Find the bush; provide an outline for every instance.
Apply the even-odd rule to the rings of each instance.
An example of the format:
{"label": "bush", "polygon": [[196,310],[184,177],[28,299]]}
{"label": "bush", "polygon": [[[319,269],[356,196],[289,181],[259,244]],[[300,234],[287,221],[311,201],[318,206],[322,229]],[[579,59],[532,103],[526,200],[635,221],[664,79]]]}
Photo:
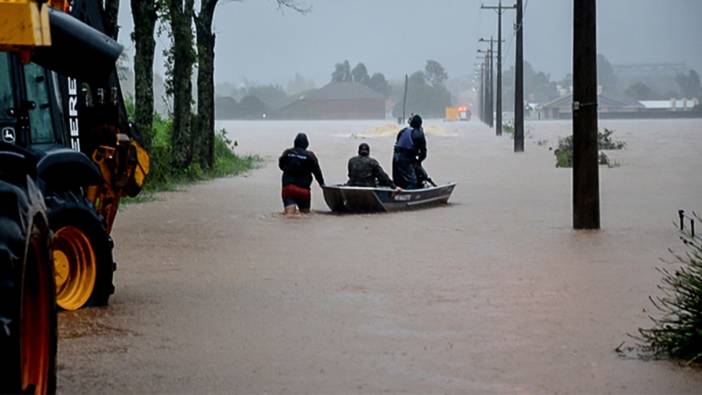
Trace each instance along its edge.
{"label": "bush", "polygon": [[598,132],[598,145],[600,150],[619,150],[623,149],[626,145],[625,141],[617,140],[613,140],[611,136],[615,131],[605,128],[603,132]]}
{"label": "bush", "polygon": [[184,168],[177,168],[172,165],[171,141],[172,119],[164,119],[155,113],[153,127],[152,146],[149,152],[151,159],[151,169],[143,191],[148,193],[174,189],[187,183],[219,177],[239,174],[257,166],[261,159],[256,156],[238,156],[234,153],[232,141],[227,137],[225,130],[220,130],[215,134],[214,165],[212,169],[202,169],[197,161]]}
{"label": "bush", "polygon": [[[676,266],[676,269],[658,268],[659,272],[663,275],[662,284],[658,286],[664,296],[653,298],[649,298],[657,310],[662,314],[661,318],[651,318],[654,324],[653,328],[645,329],[639,329],[639,336],[632,336],[641,342],[640,346],[645,353],[656,357],[665,356],[682,359],[691,363],[698,362],[702,357],[702,237],[696,236],[683,232],[681,238],[687,251],[682,255],[675,254],[671,249],[674,260],[666,263]],[[700,218],[696,216],[698,223]]]}
{"label": "bush", "polygon": [[[573,164],[573,135],[558,140],[558,147],[554,152],[556,159],[556,167],[572,168]],[[617,140],[613,140],[611,136],[614,132],[609,129],[605,129],[604,132],[598,132],[598,145],[600,150],[619,150],[624,148],[626,144],[624,141]],[[603,152],[599,152],[598,159],[598,163],[601,165],[605,165],[611,168],[620,166],[618,162],[610,160],[608,156]]]}

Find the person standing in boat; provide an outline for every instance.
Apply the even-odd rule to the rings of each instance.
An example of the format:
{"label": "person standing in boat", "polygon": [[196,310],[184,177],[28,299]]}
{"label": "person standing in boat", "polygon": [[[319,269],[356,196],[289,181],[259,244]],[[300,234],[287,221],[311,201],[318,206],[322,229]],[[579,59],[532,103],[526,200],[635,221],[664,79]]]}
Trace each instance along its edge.
{"label": "person standing in boat", "polygon": [[416,169],[421,167],[421,162],[427,157],[426,139],[422,127],[422,119],[420,115],[414,115],[410,121],[410,126],[400,131],[398,134],[394,148],[393,163],[393,179],[396,185],[404,189],[417,189],[422,187],[418,178]]}
{"label": "person standing in boat", "polygon": [[291,215],[296,214],[298,210],[302,213],[309,213],[311,204],[311,193],[310,188],[312,181],[312,175],[316,179],[320,186],[324,186],[324,179],[317,159],[315,155],[312,151],[307,150],[309,143],[307,136],[303,133],[299,133],[294,140],[294,146],[284,151],[279,159],[279,168],[283,171],[282,178],[282,190],[281,194],[283,202],[285,215]]}
{"label": "person standing in boat", "polygon": [[358,155],[350,159],[348,163],[348,180],[347,185],[351,186],[370,187],[384,186],[395,189],[396,187],[392,180],[384,171],[378,161],[370,156],[370,146],[366,143],[361,143],[358,148]]}

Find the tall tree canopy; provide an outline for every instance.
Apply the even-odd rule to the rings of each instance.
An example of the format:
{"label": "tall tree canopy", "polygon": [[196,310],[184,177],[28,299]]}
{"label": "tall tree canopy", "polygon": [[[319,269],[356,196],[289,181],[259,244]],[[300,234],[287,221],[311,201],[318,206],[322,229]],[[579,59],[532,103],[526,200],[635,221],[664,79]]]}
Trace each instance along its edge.
{"label": "tall tree canopy", "polygon": [[448,78],[448,75],[445,70],[443,66],[438,62],[434,60],[428,60],[425,67],[425,73],[426,79],[432,86],[436,87],[443,86],[445,82]]}
{"label": "tall tree canopy", "polygon": [[702,94],[702,88],[699,74],[694,70],[690,70],[687,74],[681,73],[676,75],[675,80],[679,87],[681,95],[687,98],[701,98]]}
{"label": "tall tree canopy", "polygon": [[349,82],[353,80],[350,64],[348,60],[345,60],[344,62],[336,64],[334,72],[332,74],[332,82]]}
{"label": "tall tree canopy", "polygon": [[358,63],[353,69],[351,73],[352,73],[352,77],[354,82],[360,83],[366,85],[367,85],[370,79],[366,66],[362,63]]}

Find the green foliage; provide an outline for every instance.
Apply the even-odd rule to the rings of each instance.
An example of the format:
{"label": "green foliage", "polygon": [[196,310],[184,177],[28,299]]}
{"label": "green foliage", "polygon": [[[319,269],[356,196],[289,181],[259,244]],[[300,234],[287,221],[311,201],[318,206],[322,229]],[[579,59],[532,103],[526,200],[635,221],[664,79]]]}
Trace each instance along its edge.
{"label": "green foliage", "polygon": [[615,140],[612,138],[613,130],[605,128],[603,132],[598,132],[598,146],[600,150],[620,150],[625,148],[626,144],[623,140]]}
{"label": "green foliage", "polygon": [[[573,135],[558,140],[558,147],[554,152],[556,160],[556,167],[561,168],[572,168],[573,164]],[[600,150],[622,150],[626,145],[625,141],[615,140],[612,138],[613,130],[607,129],[605,128],[603,132],[598,132],[598,145]],[[621,166],[618,162],[612,160],[603,152],[599,152],[598,159],[598,163],[601,165],[605,165],[611,168]]]}
{"label": "green foliage", "polygon": [[348,60],[346,60],[343,62],[335,65],[335,70],[332,74],[332,82],[351,82],[353,79],[350,64]]}
{"label": "green foliage", "polygon": [[375,73],[368,82],[368,87],[377,92],[381,94],[385,97],[389,97],[391,93],[391,89],[390,85],[382,73]]}
{"label": "green foliage", "polygon": [[618,77],[612,65],[607,58],[607,57],[601,54],[597,54],[597,72],[598,82],[602,87],[604,92],[610,93],[616,92],[618,81]]}
{"label": "green foliage", "polygon": [[636,82],[626,89],[625,94],[631,98],[637,100],[649,100],[656,99],[660,98],[660,95],[644,83],[640,82]]}
{"label": "green foliage", "polygon": [[691,70],[686,74],[682,73],[678,73],[675,78],[675,80],[679,87],[681,93],[684,97],[689,98],[700,98],[702,95],[702,88],[699,76],[695,70]]}
{"label": "green foliage", "polygon": [[196,161],[184,168],[178,168],[173,166],[171,145],[172,119],[164,119],[155,114],[154,125],[154,133],[151,151],[151,170],[145,185],[145,192],[154,192],[174,189],[181,185],[197,181],[242,173],[253,168],[260,162],[260,158],[253,156],[240,157],[234,154],[232,148],[233,144],[224,130],[217,132],[215,137],[214,160],[215,158],[213,169],[203,170]]}
{"label": "green foliage", "polygon": [[[535,70],[531,64],[525,61],[523,70],[525,101],[543,103],[558,97],[557,83],[551,80],[549,74]],[[515,68],[513,66],[503,74],[503,98],[505,98],[503,102],[503,110],[508,111],[512,111],[514,107],[514,100],[509,100],[506,98],[514,97],[514,82]]]}
{"label": "green foliage", "polygon": [[428,81],[432,86],[437,87],[444,86],[445,81],[448,79],[448,75],[445,70],[443,66],[438,62],[434,60],[427,60],[424,72]]}
{"label": "green foliage", "polygon": [[[662,282],[658,287],[662,291],[662,296],[649,299],[662,316],[658,318],[650,317],[654,324],[652,328],[639,329],[639,336],[633,336],[638,340],[644,353],[659,357],[666,356],[685,360],[690,363],[699,362],[702,357],[702,237],[682,232],[681,239],[686,249],[685,254],[677,254],[670,250],[674,261],[663,261],[674,268],[657,268],[663,277]],[[701,219],[696,216],[697,222]]]}
{"label": "green foliage", "polygon": [[367,68],[363,63],[358,63],[351,72],[354,83],[355,82],[367,85],[370,79]]}
{"label": "green foliage", "polygon": [[[422,71],[417,71],[409,76],[408,85],[406,114],[415,113],[427,118],[442,118],[446,107],[451,105],[451,94],[444,85],[435,86],[428,83],[427,75]],[[393,116],[398,117],[402,116],[402,112],[404,88],[404,84],[393,86],[393,99],[396,104],[393,110]]]}

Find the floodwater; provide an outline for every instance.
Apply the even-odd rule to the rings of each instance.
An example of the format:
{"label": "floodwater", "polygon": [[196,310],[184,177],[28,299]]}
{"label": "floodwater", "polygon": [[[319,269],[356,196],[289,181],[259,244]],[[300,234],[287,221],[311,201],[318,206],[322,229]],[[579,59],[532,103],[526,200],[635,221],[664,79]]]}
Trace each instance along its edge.
{"label": "floodwater", "polygon": [[494,132],[477,122],[459,123],[428,122],[429,157],[425,166],[434,180],[458,182],[448,206],[404,213],[331,216],[316,185],[313,189],[313,215],[297,219],[282,218],[276,158],[300,130],[308,133],[328,183],[345,181],[346,162],[363,140],[371,144],[371,152],[389,172],[392,145],[397,126],[384,122],[219,122],[238,143],[237,152],[260,154],[267,162],[247,175],[203,183],[121,211],[115,227],[116,291],[109,307],[60,314],[59,390],[64,393],[293,393],[316,394],[379,393],[637,393],[700,393],[702,372],[674,362],[638,360],[633,350],[621,357],[614,348],[635,346],[627,334],[650,324],[651,305],[647,296],[655,295],[660,276],[655,269],[671,248],[680,248],[674,223],[679,208],[702,211],[702,120],[648,121],[600,121],[628,144],[624,150],[607,153],[620,166],[601,169],[602,231],[574,232],[571,227],[571,170],[555,168],[552,147],[571,131],[569,122],[527,123],[526,153],[514,154],[509,136],[495,137]]}

